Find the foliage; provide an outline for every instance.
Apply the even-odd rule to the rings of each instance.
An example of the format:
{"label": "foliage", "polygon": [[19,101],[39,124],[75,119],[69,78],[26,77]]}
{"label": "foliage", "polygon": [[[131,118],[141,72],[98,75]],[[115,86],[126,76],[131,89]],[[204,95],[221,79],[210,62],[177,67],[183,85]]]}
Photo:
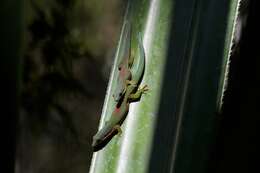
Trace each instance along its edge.
{"label": "foliage", "polygon": [[[35,118],[27,118],[34,121],[30,124],[38,124],[35,126],[41,126],[42,131],[49,121],[55,121],[53,118],[53,112],[55,112],[61,121],[60,126],[64,126],[63,128],[74,135],[74,140],[77,135],[77,133],[72,121],[70,113],[59,100],[64,96],[83,96],[87,98],[92,98],[93,94],[82,83],[79,79],[77,79],[73,70],[73,64],[76,59],[89,59],[93,61],[93,56],[88,52],[90,51],[80,49],[80,47],[82,40],[71,38],[71,26],[69,22],[70,16],[72,12],[72,7],[76,1],[56,1],[50,6],[45,7],[44,5],[40,6],[36,1],[30,1],[36,17],[28,24],[28,29],[27,38],[27,48],[23,63],[24,67],[22,89],[22,96],[21,105],[27,116],[33,117]],[[62,132],[59,136],[63,136]]]}

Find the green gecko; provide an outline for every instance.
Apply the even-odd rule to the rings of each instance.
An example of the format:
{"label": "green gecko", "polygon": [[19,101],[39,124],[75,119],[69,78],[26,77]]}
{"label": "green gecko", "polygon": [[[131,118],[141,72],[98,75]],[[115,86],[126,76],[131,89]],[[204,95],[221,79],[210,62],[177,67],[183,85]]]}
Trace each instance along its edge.
{"label": "green gecko", "polygon": [[133,53],[131,50],[131,27],[129,22],[126,22],[124,25],[123,35],[124,39],[123,37],[122,50],[120,56],[122,59],[117,69],[118,70],[117,87],[117,88],[114,94],[113,95],[114,100],[117,102],[119,102],[120,98],[125,94],[126,88],[128,84],[131,84],[131,73],[130,68],[132,65],[134,59],[133,57]]}
{"label": "green gecko", "polygon": [[148,90],[147,85],[139,89],[138,88],[143,76],[145,68],[145,54],[142,42],[141,34],[139,32],[138,34],[138,51],[139,51],[134,58],[132,67],[131,68],[131,82],[129,82],[126,86],[125,92],[119,100],[117,104],[114,109],[110,118],[105,124],[103,128],[94,135],[93,140],[92,146],[94,151],[97,151],[103,148],[117,133],[121,134],[121,129],[120,127],[127,115],[129,110],[129,105],[131,102],[138,101],[143,93]]}

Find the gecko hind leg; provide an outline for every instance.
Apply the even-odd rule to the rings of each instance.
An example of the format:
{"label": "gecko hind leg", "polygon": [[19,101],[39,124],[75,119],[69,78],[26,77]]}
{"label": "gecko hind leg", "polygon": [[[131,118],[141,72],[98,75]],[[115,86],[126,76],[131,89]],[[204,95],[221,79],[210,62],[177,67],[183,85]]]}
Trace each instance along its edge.
{"label": "gecko hind leg", "polygon": [[142,95],[143,94],[147,93],[145,92],[149,90],[147,85],[145,85],[139,89],[133,94],[132,93],[129,97],[130,101],[136,101],[140,100],[140,99]]}

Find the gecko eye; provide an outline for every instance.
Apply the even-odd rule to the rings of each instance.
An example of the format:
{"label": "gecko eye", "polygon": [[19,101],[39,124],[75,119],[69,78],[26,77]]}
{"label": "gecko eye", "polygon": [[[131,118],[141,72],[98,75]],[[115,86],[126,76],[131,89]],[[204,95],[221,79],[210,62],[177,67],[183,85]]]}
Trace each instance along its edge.
{"label": "gecko eye", "polygon": [[121,69],[121,67],[118,67],[119,72]]}

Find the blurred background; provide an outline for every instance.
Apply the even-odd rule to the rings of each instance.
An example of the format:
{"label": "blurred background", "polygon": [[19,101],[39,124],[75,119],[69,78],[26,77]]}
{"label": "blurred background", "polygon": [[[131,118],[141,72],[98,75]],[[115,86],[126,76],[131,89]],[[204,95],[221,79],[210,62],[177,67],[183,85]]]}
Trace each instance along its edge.
{"label": "blurred background", "polygon": [[22,63],[23,68],[21,86],[21,98],[17,128],[15,173],[42,172],[54,173],[59,172],[67,173],[72,172],[88,172],[92,155],[92,147],[91,149],[92,136],[96,133],[100,117],[106,89],[117,43],[119,37],[126,1],[115,0],[109,1],[103,0],[99,1],[93,0],[26,0],[24,18],[26,25],[24,40],[25,41],[24,52]]}

